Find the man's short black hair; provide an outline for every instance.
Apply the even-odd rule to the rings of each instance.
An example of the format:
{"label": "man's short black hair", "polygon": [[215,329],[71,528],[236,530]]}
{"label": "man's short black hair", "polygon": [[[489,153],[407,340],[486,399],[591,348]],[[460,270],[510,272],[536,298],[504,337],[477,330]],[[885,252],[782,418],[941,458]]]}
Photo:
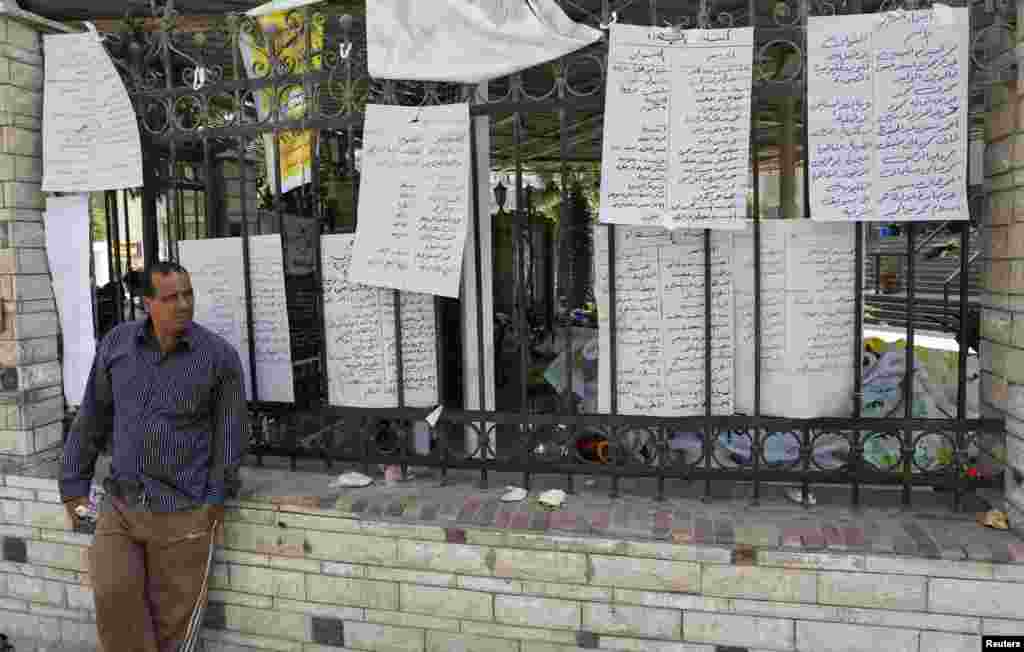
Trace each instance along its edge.
{"label": "man's short black hair", "polygon": [[150,265],[146,270],[143,289],[143,296],[151,298],[155,298],[157,293],[153,280],[153,275],[158,274],[165,275],[175,273],[179,273],[188,274],[187,270],[177,263],[170,261],[159,261]]}

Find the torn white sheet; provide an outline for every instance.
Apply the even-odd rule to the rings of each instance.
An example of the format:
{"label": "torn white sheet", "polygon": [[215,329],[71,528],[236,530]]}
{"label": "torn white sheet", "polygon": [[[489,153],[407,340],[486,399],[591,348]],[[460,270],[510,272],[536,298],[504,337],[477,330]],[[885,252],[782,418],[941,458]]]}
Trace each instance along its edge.
{"label": "torn white sheet", "polygon": [[56,34],[43,36],[45,80],[43,94],[43,191],[77,193],[138,187],[143,184],[141,140],[135,111],[124,84],[113,63],[93,31],[74,34]]}
{"label": "torn white sheet", "polygon": [[90,228],[89,197],[86,193],[77,195],[47,198],[47,209],[44,215],[47,252],[60,324],[63,347],[63,382],[66,401],[71,405],[77,405],[81,402],[95,352],[95,336],[90,283]]}
{"label": "torn white sheet", "polygon": [[447,82],[476,83],[505,76],[566,55],[598,41],[602,36],[601,31],[570,20],[553,0],[430,0],[376,0],[367,3],[368,72],[375,78]]}

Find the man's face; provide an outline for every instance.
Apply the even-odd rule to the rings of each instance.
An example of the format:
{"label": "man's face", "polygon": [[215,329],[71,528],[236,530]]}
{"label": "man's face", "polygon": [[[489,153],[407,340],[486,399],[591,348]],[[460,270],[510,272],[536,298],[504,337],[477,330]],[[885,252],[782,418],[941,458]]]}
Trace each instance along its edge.
{"label": "man's face", "polygon": [[145,302],[156,333],[167,335],[180,335],[188,328],[194,316],[194,297],[189,275],[185,273],[175,273],[165,274],[155,273],[152,280],[155,291],[155,297],[145,297]]}

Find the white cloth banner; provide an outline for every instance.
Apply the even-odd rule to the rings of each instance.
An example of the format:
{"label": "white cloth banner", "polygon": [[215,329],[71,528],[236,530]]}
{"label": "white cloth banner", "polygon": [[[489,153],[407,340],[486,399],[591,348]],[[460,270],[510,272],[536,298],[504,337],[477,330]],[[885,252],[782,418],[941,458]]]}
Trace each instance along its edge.
{"label": "white cloth banner", "polygon": [[368,62],[370,75],[375,78],[446,82],[476,83],[505,76],[569,54],[601,39],[602,33],[598,30],[572,21],[552,0],[374,0],[367,3]]}
{"label": "white cloth banner", "polygon": [[967,203],[968,83],[970,56],[968,9],[936,5],[932,9],[875,14],[811,17],[808,23],[808,120],[809,129],[811,216],[816,221],[881,221],[964,220],[970,218]]}
{"label": "white cloth banner", "polygon": [[45,75],[43,129],[43,191],[74,193],[139,187],[143,184],[141,140],[134,108],[121,78],[95,33],[44,35],[44,69]]}
{"label": "white cloth banner", "polygon": [[66,402],[73,406],[81,403],[96,348],[90,277],[90,227],[89,196],[85,194],[69,196],[49,197],[44,218],[47,252],[56,304],[60,322],[63,346],[63,383]]}

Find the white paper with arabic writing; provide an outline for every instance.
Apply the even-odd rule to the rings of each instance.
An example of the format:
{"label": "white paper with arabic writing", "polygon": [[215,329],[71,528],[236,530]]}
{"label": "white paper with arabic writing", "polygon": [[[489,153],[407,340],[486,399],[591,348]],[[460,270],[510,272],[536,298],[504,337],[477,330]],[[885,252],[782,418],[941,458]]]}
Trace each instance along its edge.
{"label": "white paper with arabic writing", "polygon": [[934,9],[809,18],[808,28],[808,108],[812,218],[818,221],[882,221],[961,220],[970,218],[967,204],[969,27],[968,9],[936,5]]}
{"label": "white paper with arabic writing", "polygon": [[141,141],[135,112],[122,80],[95,33],[44,35],[44,57],[43,174],[42,191],[77,193],[138,187],[143,185]]}
{"label": "white paper with arabic writing", "polygon": [[569,54],[602,39],[601,31],[570,20],[554,0],[374,0],[366,5],[369,75],[375,78],[446,82],[478,83],[508,75]]}
{"label": "white paper with arabic writing", "polygon": [[[761,415],[797,418],[840,417],[851,415],[856,370],[860,357],[856,350],[855,313],[855,231],[850,224],[820,224],[804,220],[765,220],[761,222]],[[736,369],[735,405],[738,412],[754,414],[755,350],[754,312],[754,263],[753,234],[735,235],[734,264]]]}
{"label": "white paper with arabic writing", "polygon": [[[325,337],[329,399],[331,405],[357,407],[397,407],[397,372],[394,292],[353,282],[349,275],[354,244],[354,237],[345,233],[321,237],[324,303]],[[438,401],[438,383],[434,297],[426,294],[402,292],[400,296],[404,389],[403,396],[406,407],[422,407],[436,405]]]}
{"label": "white paper with arabic writing", "polygon": [[373,286],[457,298],[459,294],[463,254],[469,220],[470,188],[469,109],[467,104],[420,107],[368,105],[366,111],[357,229],[350,276],[353,281]]}
{"label": "white paper with arabic writing", "polygon": [[[284,266],[280,234],[249,237],[250,276],[258,401],[294,402],[294,386],[289,327],[284,280]],[[189,271],[195,295],[195,322],[225,338],[239,353],[245,375],[246,398],[253,401],[244,285],[242,239],[237,237],[186,241],[179,242],[180,263]]]}
{"label": "white paper with arabic writing", "polygon": [[605,223],[690,228],[744,229],[747,223],[747,198],[750,186],[749,155],[753,45],[753,28],[675,31],[671,29],[615,24],[611,26],[603,144],[600,220]]}
{"label": "white paper with arabic writing", "polygon": [[[702,233],[691,231],[670,232],[660,227],[618,227],[616,243],[616,375],[617,407],[620,414],[643,414],[655,416],[697,416],[705,414],[705,321],[704,242]],[[715,232],[712,237],[712,413],[724,416],[733,412],[733,378],[732,233]],[[597,275],[595,289],[599,319],[599,409],[604,412],[611,410],[609,303],[608,228],[598,227],[595,233]]]}

